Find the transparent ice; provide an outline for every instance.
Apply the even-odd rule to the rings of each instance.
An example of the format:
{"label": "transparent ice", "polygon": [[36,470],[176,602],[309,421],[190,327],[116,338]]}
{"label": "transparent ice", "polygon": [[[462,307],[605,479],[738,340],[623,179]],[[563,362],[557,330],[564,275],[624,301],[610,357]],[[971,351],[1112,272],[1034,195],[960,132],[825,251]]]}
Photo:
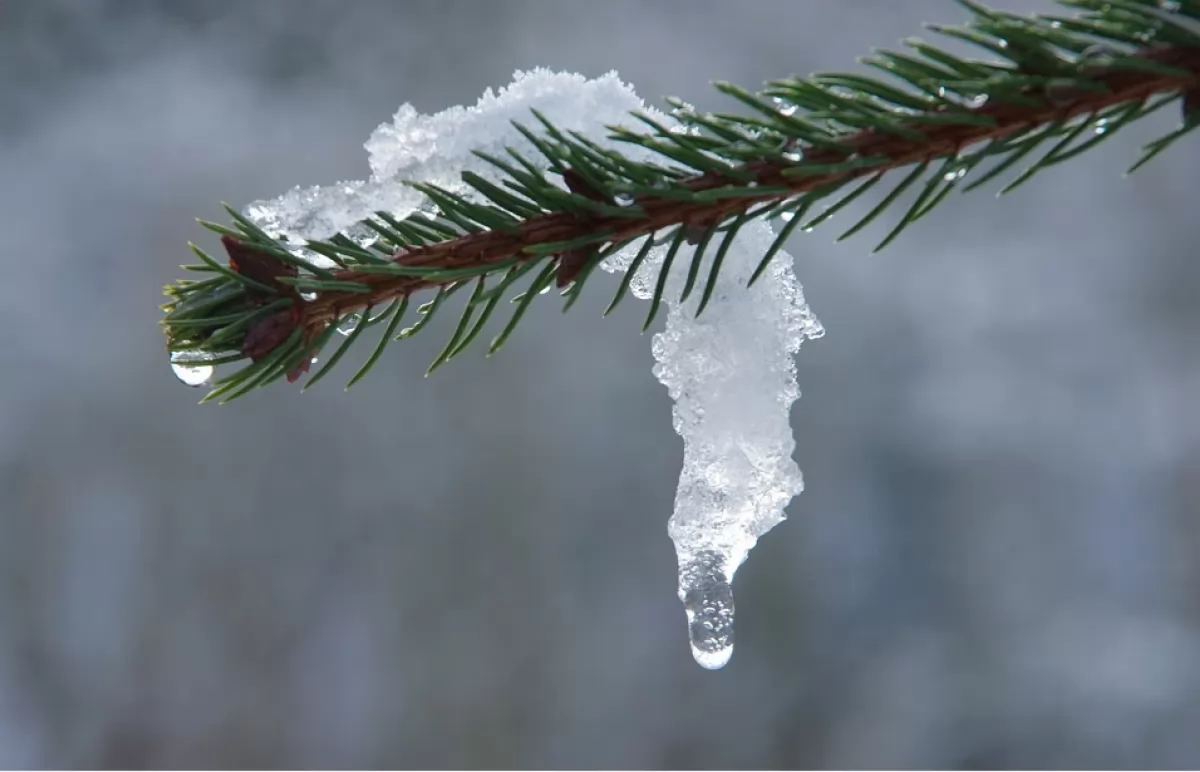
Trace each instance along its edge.
{"label": "transparent ice", "polygon": [[[795,445],[789,421],[790,407],[799,395],[793,358],[804,339],[821,337],[823,328],[807,306],[788,255],[782,251],[752,289],[744,285],[775,238],[769,225],[758,220],[744,227],[729,249],[711,301],[700,318],[694,318],[700,291],[684,303],[677,302],[694,248],[681,248],[666,287],[666,328],[653,337],[654,373],[674,399],[673,425],[684,441],[684,460],[668,532],[674,543],[679,569],[678,595],[684,604],[693,656],[704,668],[720,668],[731,658],[734,642],[733,576],[759,538],[783,519],[785,507],[803,487],[801,472],[792,458]],[[562,129],[579,131],[634,158],[651,159],[647,150],[608,141],[606,125],[641,126],[627,113],[640,109],[666,125],[675,125],[674,118],[648,107],[613,72],[596,79],[541,69],[516,73],[512,84],[495,93],[489,89],[475,105],[423,116],[405,104],[367,140],[371,179],[320,187],[296,188],[275,200],[253,202],[244,213],[267,231],[295,238],[322,239],[342,230],[353,238],[370,238],[349,228],[378,209],[403,218],[423,206],[422,195],[398,183],[407,179],[431,182],[472,197],[458,175],[468,169],[496,182],[499,172],[471,153],[474,148],[499,157],[509,145],[537,164],[541,156],[510,123],[513,119],[534,127],[533,107]],[[655,246],[630,285],[634,296],[650,298],[667,246]],[[641,239],[610,257],[602,267],[611,272],[624,272],[643,243]]]}
{"label": "transparent ice", "polygon": [[[682,247],[666,286],[665,300],[669,309],[664,331],[653,336],[654,374],[667,388],[674,401],[674,427],[684,440],[684,460],[668,531],[675,545],[679,569],[678,594],[685,607],[693,656],[704,668],[720,668],[729,660],[734,647],[732,579],[758,538],[783,520],[785,507],[803,488],[802,474],[792,458],[795,445],[789,419],[791,405],[799,396],[793,357],[804,339],[821,337],[825,331],[806,304],[789,255],[781,252],[753,288],[744,286],[776,236],[768,225],[758,220],[743,227],[726,256],[713,297],[700,318],[695,318],[696,297],[677,303],[687,271],[677,267],[689,263],[695,250]],[[630,285],[637,297],[651,298],[666,246],[655,247]],[[640,241],[618,253],[602,267],[622,272],[640,247]]]}

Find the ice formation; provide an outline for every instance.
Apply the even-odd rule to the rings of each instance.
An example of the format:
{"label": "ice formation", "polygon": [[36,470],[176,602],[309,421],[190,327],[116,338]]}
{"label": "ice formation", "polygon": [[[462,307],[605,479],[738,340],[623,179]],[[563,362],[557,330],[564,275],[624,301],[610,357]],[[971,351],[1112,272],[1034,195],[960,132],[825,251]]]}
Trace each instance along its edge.
{"label": "ice formation", "polygon": [[[653,336],[654,374],[667,388],[674,403],[672,423],[684,442],[684,460],[668,532],[675,545],[679,568],[679,593],[687,614],[692,652],[697,662],[709,669],[723,667],[733,652],[733,576],[759,537],[783,520],[785,507],[803,488],[802,474],[792,457],[795,444],[789,420],[790,406],[799,396],[793,356],[805,338],[819,338],[825,331],[806,304],[789,255],[781,252],[761,280],[747,290],[746,282],[775,237],[770,227],[760,221],[743,226],[726,256],[714,295],[700,318],[695,317],[696,298],[677,304],[686,272],[674,269],[667,280],[665,299],[670,307],[664,331]],[[642,265],[630,288],[635,295],[646,299],[652,295],[665,247]],[[605,269],[623,271],[634,245],[618,254]],[[680,249],[674,265],[689,265],[692,250]]]}
{"label": "ice formation", "polygon": [[[677,254],[666,294],[668,312],[665,330],[653,337],[654,372],[674,399],[674,426],[685,442],[684,461],[668,531],[675,545],[679,569],[678,593],[685,607],[693,656],[705,668],[720,668],[733,652],[733,576],[759,537],[783,520],[785,507],[803,486],[800,470],[792,458],[794,441],[789,421],[790,407],[799,395],[793,358],[805,338],[819,337],[824,331],[806,304],[789,256],[781,252],[765,276],[749,290],[744,285],[775,235],[766,223],[754,222],[744,227],[728,252],[716,290],[702,317],[694,318],[698,292],[686,303],[676,303],[692,250],[686,246]],[[535,164],[541,156],[509,121],[534,125],[529,109],[536,108],[560,128],[580,131],[600,143],[608,145],[606,123],[638,127],[628,111],[642,109],[668,125],[672,119],[649,108],[613,73],[591,80],[579,75],[537,70],[516,74],[513,83],[495,94],[489,89],[474,107],[456,107],[425,117],[406,104],[366,142],[372,176],[365,181],[293,190],[278,199],[251,203],[245,214],[266,230],[299,238],[324,239],[339,230],[353,232],[353,224],[380,209],[402,218],[425,204],[420,194],[398,183],[402,180],[422,180],[470,195],[458,176],[468,169],[495,181],[499,172],[469,152],[474,148],[503,157],[505,146],[514,147]],[[630,285],[635,296],[650,298],[666,249],[656,246]],[[616,273],[627,269],[641,242],[614,254],[602,267]],[[613,145],[623,153],[648,158],[649,153],[631,145]]]}

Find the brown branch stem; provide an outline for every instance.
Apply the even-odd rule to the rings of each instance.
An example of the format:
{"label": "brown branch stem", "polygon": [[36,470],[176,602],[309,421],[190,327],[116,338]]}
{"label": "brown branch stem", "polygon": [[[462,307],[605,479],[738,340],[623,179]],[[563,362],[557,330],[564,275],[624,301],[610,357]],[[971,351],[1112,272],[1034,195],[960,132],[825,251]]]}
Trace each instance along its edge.
{"label": "brown branch stem", "polygon": [[[584,218],[568,213],[545,214],[525,220],[513,231],[489,230],[410,250],[394,258],[405,265],[435,266],[450,269],[478,266],[513,258],[537,259],[521,251],[528,246],[576,239],[601,230],[612,232],[612,242],[648,235],[675,224],[708,224],[722,221],[758,203],[777,201],[833,182],[877,174],[914,163],[955,156],[965,148],[981,142],[1002,139],[1029,128],[1096,112],[1111,106],[1163,93],[1194,89],[1200,72],[1200,48],[1162,47],[1145,51],[1140,57],[1188,71],[1188,75],[1169,75],[1138,71],[1097,72],[1093,80],[1107,89],[1079,91],[1066,98],[1044,98],[1041,105],[1003,103],[1001,96],[971,111],[993,119],[989,125],[922,123],[917,115],[910,126],[924,133],[920,140],[868,129],[844,136],[836,140],[864,157],[887,157],[883,164],[832,173],[807,176],[784,175],[783,170],[845,160],[838,152],[806,147],[804,160],[793,164],[761,160],[739,166],[761,186],[785,186],[789,192],[705,202],[693,202],[647,197],[634,201],[646,212],[644,217],[591,216]],[[349,270],[337,272],[337,278],[367,284],[371,293],[323,292],[303,306],[301,318],[311,333],[350,311],[379,305],[406,294],[452,281],[433,282],[410,276],[369,275]],[[696,192],[746,182],[711,173],[689,178],[683,183]]]}

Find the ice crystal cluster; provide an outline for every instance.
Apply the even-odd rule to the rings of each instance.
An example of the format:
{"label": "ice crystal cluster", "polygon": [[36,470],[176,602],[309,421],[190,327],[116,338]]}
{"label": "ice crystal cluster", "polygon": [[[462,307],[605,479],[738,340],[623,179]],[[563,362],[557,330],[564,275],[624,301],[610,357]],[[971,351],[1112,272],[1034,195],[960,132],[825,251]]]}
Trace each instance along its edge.
{"label": "ice crystal cluster", "polygon": [[[674,399],[673,422],[686,447],[669,530],[680,566],[678,592],[685,607],[693,656],[705,668],[720,668],[733,651],[733,576],[759,538],[783,519],[786,505],[803,487],[801,472],[792,458],[795,445],[789,419],[790,407],[799,395],[793,358],[805,338],[819,337],[824,331],[806,304],[789,256],[780,253],[764,278],[747,290],[747,280],[774,237],[770,226],[760,221],[744,226],[726,256],[716,290],[703,315],[695,318],[695,299],[678,304],[684,267],[691,263],[690,247],[681,249],[667,283],[668,314],[665,329],[653,337],[654,373]],[[356,237],[355,224],[380,209],[402,218],[429,204],[420,193],[399,183],[405,180],[429,182],[469,195],[459,173],[468,169],[496,182],[500,172],[470,152],[477,149],[501,157],[508,145],[536,163],[541,156],[510,122],[532,124],[530,108],[536,108],[561,129],[581,131],[600,144],[608,144],[606,125],[638,126],[628,112],[641,109],[665,124],[673,120],[647,107],[613,72],[594,80],[575,74],[537,70],[517,73],[512,83],[498,92],[487,91],[473,107],[453,107],[433,115],[421,115],[405,104],[366,141],[371,171],[369,180],[295,189],[274,200],[254,202],[244,213],[266,230],[297,240],[326,238],[340,230]],[[656,246],[630,284],[635,296],[651,297],[666,249]],[[604,269],[623,273],[642,244],[638,241],[607,259]],[[614,148],[639,160],[650,160],[649,152],[634,145],[611,143]]]}

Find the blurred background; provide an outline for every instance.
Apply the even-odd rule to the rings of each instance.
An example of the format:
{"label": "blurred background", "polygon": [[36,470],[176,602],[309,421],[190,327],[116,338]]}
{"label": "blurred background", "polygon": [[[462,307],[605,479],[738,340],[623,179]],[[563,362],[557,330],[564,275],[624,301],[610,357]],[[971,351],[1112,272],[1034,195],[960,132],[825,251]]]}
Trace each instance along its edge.
{"label": "blurred background", "polygon": [[[170,374],[157,325],[161,286],[177,277],[188,239],[216,243],[192,218],[224,219],[218,204],[275,196],[290,187],[366,177],[364,139],[404,101],[430,113],[508,83],[514,69],[544,66],[596,75],[615,68],[650,102],[672,93],[706,108],[732,109],[706,84],[719,78],[750,86],[791,73],[853,68],[855,57],[965,14],[950,0],[492,2],[461,0],[0,0],[0,236],[6,273],[0,298],[0,766],[478,767],[1197,766],[1200,758],[1200,327],[1196,140],[1184,142],[1131,179],[1120,178],[1141,143],[1176,125],[1169,110],[1000,201],[985,192],[953,199],[879,256],[868,252],[890,224],[836,246],[837,225],[792,239],[798,274],[828,333],[798,355],[802,396],[792,414],[807,488],[738,573],[738,651],[724,671],[705,672],[691,660],[666,527],[683,453],[634,300],[601,321],[615,278],[604,274],[571,315],[543,303],[496,359],[476,349],[424,380],[453,320],[392,350],[350,395],[331,380],[305,395],[281,385],[226,407],[204,406]],[[1049,2],[1003,0],[1011,11],[1048,10]]]}

